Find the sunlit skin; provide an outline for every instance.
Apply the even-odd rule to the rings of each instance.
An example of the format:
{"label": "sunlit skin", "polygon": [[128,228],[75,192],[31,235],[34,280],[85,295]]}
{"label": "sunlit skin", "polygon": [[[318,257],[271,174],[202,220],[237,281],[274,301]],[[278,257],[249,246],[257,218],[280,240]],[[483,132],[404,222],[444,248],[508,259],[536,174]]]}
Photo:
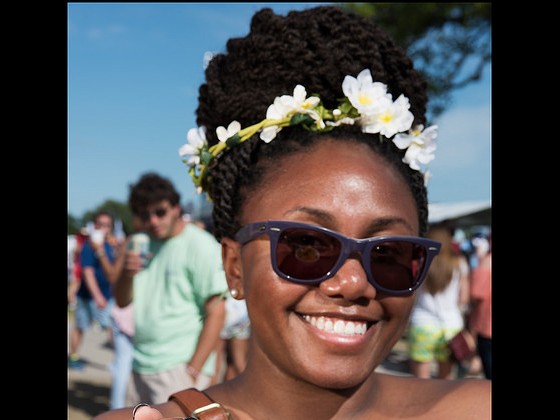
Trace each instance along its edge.
{"label": "sunlit skin", "polygon": [[[275,364],[280,370],[277,381],[284,381],[288,387],[294,379],[322,387],[339,389],[355,386],[367,378],[375,367],[381,363],[401,335],[412,304],[412,297],[394,297],[379,295],[369,281],[359,259],[349,259],[335,276],[316,286],[299,285],[281,279],[273,272],[270,262],[270,243],[266,235],[241,247],[241,283],[239,287],[247,302],[249,313],[267,315],[255,317],[251,324],[254,337],[250,369],[254,369],[256,375]],[[365,146],[340,145],[333,142],[324,142],[313,153],[281,162],[280,168],[269,176],[261,193],[255,193],[244,207],[242,224],[272,219],[303,222],[326,227],[350,237],[361,238],[385,235],[418,235],[417,214],[413,198],[405,183],[384,161]],[[322,316],[368,322],[368,330],[365,335],[343,336],[318,330],[301,318],[304,314],[312,316]],[[329,168],[325,171],[325,162],[329,162]]]}
{"label": "sunlit skin", "polygon": [[[278,277],[271,266],[270,243],[267,234],[242,246],[229,237],[222,240],[223,260],[229,287],[236,288],[247,302],[252,334],[247,368],[234,379],[214,386],[206,391],[208,395],[228,408],[235,419],[289,419],[410,418],[443,419],[454,418],[465,393],[472,392],[473,385],[450,381],[435,381],[389,375],[374,372],[404,333],[415,295],[395,297],[378,293],[368,281],[360,260],[348,259],[335,276],[314,287],[289,282]],[[391,166],[366,146],[355,143],[338,143],[324,139],[311,150],[281,160],[243,205],[241,224],[270,220],[290,220],[323,226],[355,239],[386,235],[419,236],[418,215],[414,199],[405,182]],[[302,315],[319,316],[367,322],[368,328],[364,335],[349,336],[321,331],[303,319]],[[155,406],[166,417],[185,415],[177,404],[170,402]],[[136,420],[159,419],[161,415],[152,408],[143,407],[137,412]],[[108,419],[130,419],[130,412],[118,417],[114,415]],[[479,387],[480,391],[489,393],[488,387]]]}
{"label": "sunlit skin", "polygon": [[[412,306],[412,297],[394,297],[378,294],[368,280],[359,259],[349,259],[335,276],[316,286],[299,285],[281,279],[273,272],[270,260],[270,243],[266,235],[241,247],[231,241],[231,252],[241,253],[237,265],[239,276],[231,278],[246,300],[251,320],[253,339],[246,375],[261,378],[253,383],[256,393],[260,382],[269,382],[305,393],[310,400],[324,393],[324,388],[342,389],[354,387],[370,377],[372,372],[386,357],[403,332]],[[362,238],[385,235],[418,235],[418,218],[414,200],[405,183],[389,165],[365,146],[324,141],[311,152],[280,161],[277,169],[269,174],[260,192],[255,192],[244,206],[242,224],[267,220],[288,220],[320,225],[354,238]],[[344,336],[318,330],[302,318],[303,314],[367,322],[368,328],[366,335]],[[324,162],[329,162],[328,171]]]}

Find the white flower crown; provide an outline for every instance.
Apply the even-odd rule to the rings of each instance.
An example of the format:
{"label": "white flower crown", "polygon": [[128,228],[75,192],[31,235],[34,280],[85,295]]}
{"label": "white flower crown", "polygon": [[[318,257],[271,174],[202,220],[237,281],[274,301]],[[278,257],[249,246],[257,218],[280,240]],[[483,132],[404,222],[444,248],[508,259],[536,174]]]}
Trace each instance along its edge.
{"label": "white flower crown", "polygon": [[[422,124],[411,129],[414,117],[409,110],[410,106],[408,98],[401,94],[394,102],[384,83],[374,82],[369,68],[358,73],[357,79],[347,75],[342,83],[342,87],[345,97],[340,100],[340,105],[332,111],[324,108],[318,95],[307,97],[306,89],[298,84],[294,89],[293,96],[285,95],[275,98],[274,103],[268,107],[265,120],[243,129],[238,121],[231,122],[227,128],[220,126],[215,131],[220,142],[208,148],[205,127],[191,128],[187,135],[188,143],[179,148],[179,155],[187,166],[198,193],[208,190],[207,168],[225,149],[233,147],[260,132],[260,138],[267,143],[271,142],[283,127],[301,125],[310,131],[327,132],[342,124],[352,125],[357,123],[364,133],[380,134],[380,141],[395,136],[392,140],[399,149],[407,149],[403,161],[413,169],[421,171],[421,164],[425,165],[434,159],[434,152],[436,148],[437,126],[433,125],[425,129]],[[425,171],[424,178],[426,183],[429,173]]]}

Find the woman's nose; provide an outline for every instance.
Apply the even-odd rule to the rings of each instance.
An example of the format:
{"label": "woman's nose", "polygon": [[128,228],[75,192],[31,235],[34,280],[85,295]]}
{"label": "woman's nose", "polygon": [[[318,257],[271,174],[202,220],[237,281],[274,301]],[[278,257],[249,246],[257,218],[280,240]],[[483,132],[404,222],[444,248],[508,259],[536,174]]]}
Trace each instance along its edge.
{"label": "woman's nose", "polygon": [[376,295],[376,291],[372,284],[368,281],[367,274],[362,264],[361,255],[357,255],[348,258],[334,275],[334,276],[322,282],[320,285],[321,290],[326,294],[330,296],[340,295],[349,300],[355,300],[362,298],[374,299]]}

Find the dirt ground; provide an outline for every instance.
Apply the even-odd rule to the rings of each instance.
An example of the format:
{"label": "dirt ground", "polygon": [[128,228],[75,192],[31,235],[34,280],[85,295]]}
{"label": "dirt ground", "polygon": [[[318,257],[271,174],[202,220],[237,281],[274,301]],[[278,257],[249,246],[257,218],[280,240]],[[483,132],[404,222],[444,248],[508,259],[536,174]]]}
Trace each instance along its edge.
{"label": "dirt ground", "polygon": [[[113,356],[113,349],[107,345],[107,334],[95,327],[86,332],[80,351],[80,355],[85,363],[85,367],[82,371],[68,369],[68,390],[67,394],[68,420],[90,420],[94,416],[108,410],[111,379],[108,366]],[[69,312],[68,325],[68,331],[70,331],[73,316]]]}

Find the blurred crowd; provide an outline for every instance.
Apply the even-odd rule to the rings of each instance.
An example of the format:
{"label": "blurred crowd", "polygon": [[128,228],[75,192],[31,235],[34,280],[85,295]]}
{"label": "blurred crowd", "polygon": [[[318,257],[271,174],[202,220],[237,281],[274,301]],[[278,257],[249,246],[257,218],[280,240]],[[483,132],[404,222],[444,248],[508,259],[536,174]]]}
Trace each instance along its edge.
{"label": "blurred crowd", "polygon": [[[446,222],[430,225],[427,237],[436,240],[442,244],[440,252],[432,264],[425,281],[417,291],[407,334],[410,370],[413,375],[424,378],[437,377],[444,379],[451,379],[469,376],[482,376],[492,380],[491,357],[492,326],[491,287],[492,274],[491,267],[491,228],[487,226],[473,226],[467,231],[454,227]],[[451,348],[452,341],[458,335],[467,336],[464,343],[466,355],[458,358]]]}
{"label": "blurred crowd", "polygon": [[111,373],[110,410],[132,405],[141,400],[153,403],[164,401],[171,392],[193,386],[202,388],[233,377],[244,370],[250,332],[250,325],[244,300],[237,299],[228,290],[223,269],[220,246],[203,220],[195,220],[181,209],[179,195],[170,181],[154,173],[146,173],[130,187],[129,206],[133,215],[134,232],[128,235],[124,233],[121,222],[108,212],[100,211],[75,235],[68,235],[68,306],[72,321],[69,337],[68,369],[83,370],[86,362],[79,356],[84,336],[95,323],[107,333],[106,345],[115,351],[109,368]]}

